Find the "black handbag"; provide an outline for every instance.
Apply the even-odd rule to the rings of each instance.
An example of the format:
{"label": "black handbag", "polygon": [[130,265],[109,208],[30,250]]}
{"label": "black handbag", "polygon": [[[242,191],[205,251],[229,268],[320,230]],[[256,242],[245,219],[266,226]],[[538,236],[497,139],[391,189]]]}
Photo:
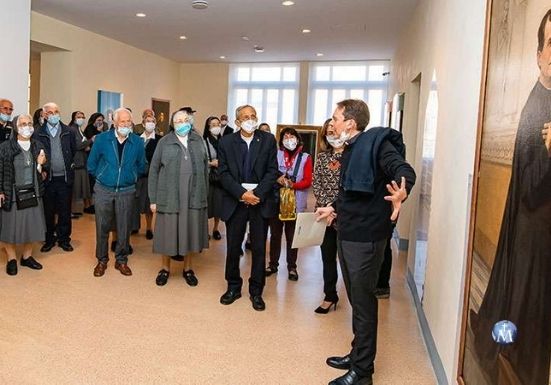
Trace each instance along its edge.
{"label": "black handbag", "polygon": [[35,186],[34,184],[27,184],[20,186],[15,186],[16,205],[18,210],[22,210],[27,208],[34,207],[38,206],[38,198]]}
{"label": "black handbag", "polygon": [[[210,167],[209,170],[209,174],[208,176],[210,185],[211,184],[219,184],[219,178],[218,169],[215,167]],[[205,139],[209,162],[211,162],[212,158],[210,149],[210,145],[208,139]]]}

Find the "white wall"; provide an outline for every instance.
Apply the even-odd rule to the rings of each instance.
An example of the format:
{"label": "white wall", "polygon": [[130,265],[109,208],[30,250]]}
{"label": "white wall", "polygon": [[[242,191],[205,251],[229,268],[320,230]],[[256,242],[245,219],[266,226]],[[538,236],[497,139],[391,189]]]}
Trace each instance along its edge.
{"label": "white wall", "polygon": [[0,46],[5,47],[7,49],[0,65],[0,84],[2,84],[2,90],[0,94],[0,98],[6,98],[11,100],[14,104],[14,115],[28,112],[28,85],[30,50],[29,42],[31,17],[30,0],[0,0],[0,8],[3,14],[0,38]]}
{"label": "white wall", "polygon": [[[190,106],[197,110],[195,116],[196,128],[202,133],[207,117],[212,116],[219,116],[225,113],[231,114],[227,111],[229,64],[225,63],[182,63],[180,66],[180,83],[178,99],[179,103],[178,107]],[[230,126],[235,127],[232,121]]]}
{"label": "white wall", "polygon": [[[406,116],[418,107],[407,103],[413,80],[420,72],[422,76],[419,121],[423,125],[429,89],[433,71],[436,71],[439,100],[439,108],[435,158],[433,174],[432,200],[428,247],[428,258],[423,307],[449,382],[455,384],[463,292],[463,282],[469,195],[468,182],[474,166],[479,96],[482,67],[486,0],[470,0],[468,7],[463,0],[421,0],[402,36],[399,47],[393,60],[391,94],[400,91],[406,92]],[[417,142],[414,162],[420,172],[419,150],[423,138],[417,138],[417,123],[405,118],[405,140],[414,147]],[[413,197],[410,207],[416,203]]]}
{"label": "white wall", "polygon": [[[32,11],[31,40],[65,50],[66,51],[43,52],[41,60],[41,89],[40,105],[51,100],[60,104],[63,120],[68,123],[72,110],[82,110],[88,116],[97,110],[97,90],[123,92],[123,106],[132,108],[136,120],[140,119],[142,110],[151,107],[151,98],[171,100],[171,107],[178,103],[180,66],[178,63],[60,21]],[[25,47],[29,46],[28,34]]]}

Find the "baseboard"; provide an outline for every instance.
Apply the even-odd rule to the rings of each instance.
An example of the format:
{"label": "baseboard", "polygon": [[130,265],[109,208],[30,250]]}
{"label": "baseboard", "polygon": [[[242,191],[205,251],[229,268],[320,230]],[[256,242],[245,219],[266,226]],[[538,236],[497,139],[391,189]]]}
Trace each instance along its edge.
{"label": "baseboard", "polygon": [[416,285],[411,272],[408,268],[407,276],[407,280],[415,305],[422,333],[436,377],[438,385],[449,385],[443,365],[435,344],[431,331],[418,295]]}

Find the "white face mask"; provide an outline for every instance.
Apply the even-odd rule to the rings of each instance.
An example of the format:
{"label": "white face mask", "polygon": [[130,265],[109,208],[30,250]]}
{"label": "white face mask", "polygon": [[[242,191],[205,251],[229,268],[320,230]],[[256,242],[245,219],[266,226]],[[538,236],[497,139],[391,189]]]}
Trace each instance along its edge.
{"label": "white face mask", "polygon": [[290,151],[294,151],[296,149],[297,145],[298,142],[296,138],[291,138],[287,139],[284,139],[283,142],[283,146]]}
{"label": "white face mask", "polygon": [[132,129],[132,127],[119,126],[117,129],[118,132],[121,136],[126,137],[131,133]]}
{"label": "white face mask", "polygon": [[156,126],[154,122],[146,122],[144,127],[147,132],[150,133],[154,131],[156,127]]}
{"label": "white face mask", "polygon": [[20,126],[22,127],[18,127],[18,134],[24,138],[26,139],[30,138],[33,134],[34,132],[34,128],[31,126]]}
{"label": "white face mask", "polygon": [[257,121],[250,119],[243,122],[241,122],[241,128],[248,133],[252,133],[256,130],[258,125]]}
{"label": "white face mask", "polygon": [[339,140],[341,140],[343,143],[349,140],[350,138],[350,133],[343,130],[340,135]]}
{"label": "white face mask", "polygon": [[77,118],[75,122],[76,122],[76,123],[79,127],[83,126],[84,122],[85,124],[85,119],[83,118]]}
{"label": "white face mask", "polygon": [[337,149],[341,148],[344,144],[344,141],[339,138],[336,138],[332,136],[326,136],[326,138],[329,143],[333,148]]}
{"label": "white face mask", "polygon": [[213,126],[215,127],[210,127],[210,132],[213,136],[217,136],[220,135],[221,131],[221,127],[219,126]]}

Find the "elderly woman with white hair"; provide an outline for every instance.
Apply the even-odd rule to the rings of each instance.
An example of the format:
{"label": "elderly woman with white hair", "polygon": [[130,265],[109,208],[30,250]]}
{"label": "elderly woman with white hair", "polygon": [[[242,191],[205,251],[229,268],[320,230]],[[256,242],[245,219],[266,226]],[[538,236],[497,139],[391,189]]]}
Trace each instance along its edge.
{"label": "elderly woman with white hair", "polygon": [[46,170],[46,159],[44,147],[39,141],[31,138],[34,131],[32,116],[25,114],[15,118],[13,123],[17,134],[0,145],[0,203],[2,210],[0,229],[0,240],[7,253],[7,261],[6,272],[10,275],[17,275],[17,266],[16,245],[22,245],[21,265],[37,270],[42,269],[42,265],[32,257],[33,243],[44,240],[46,230],[42,199],[44,191],[42,172]]}
{"label": "elderly woman with white hair", "polygon": [[183,276],[187,284],[194,287],[199,283],[192,268],[192,253],[198,253],[208,247],[208,215],[207,210],[208,188],[208,159],[202,137],[192,130],[191,116],[185,111],[177,111],[172,118],[174,130],[160,139],[150,165],[148,188],[152,211],[157,213],[155,225],[153,245],[153,252],[163,255],[162,267],[156,279],[156,284],[162,286],[166,284],[169,276],[171,257],[184,256]]}
{"label": "elderly woman with white hair", "polygon": [[114,130],[104,132],[96,136],[87,164],[89,173],[96,178],[94,189],[96,224],[96,256],[98,262],[94,270],[94,276],[99,277],[103,276],[107,267],[109,249],[108,244],[108,236],[114,222],[116,224],[117,240],[115,251],[115,268],[126,276],[133,275],[128,265],[130,227],[136,191],[136,184],[139,178],[145,174],[146,165],[144,145],[140,137],[132,133],[132,115],[130,111],[124,108],[119,108],[114,113]]}

